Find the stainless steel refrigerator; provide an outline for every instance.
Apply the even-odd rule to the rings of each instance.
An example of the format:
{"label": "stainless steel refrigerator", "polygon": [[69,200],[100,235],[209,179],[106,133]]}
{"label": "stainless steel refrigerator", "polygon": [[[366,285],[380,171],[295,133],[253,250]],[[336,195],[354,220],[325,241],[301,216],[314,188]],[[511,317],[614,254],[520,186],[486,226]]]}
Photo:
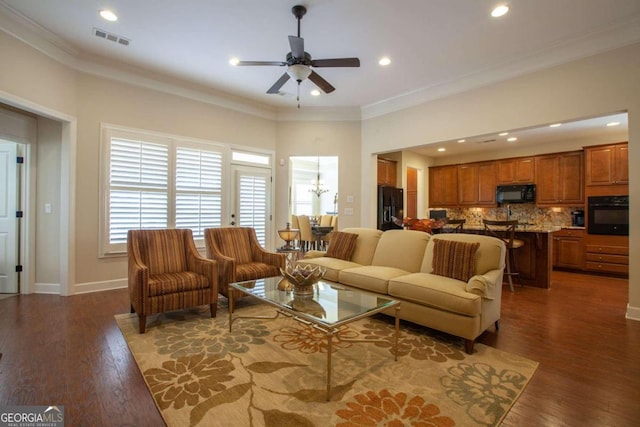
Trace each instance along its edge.
{"label": "stainless steel refrigerator", "polygon": [[383,231],[393,229],[402,229],[402,222],[404,214],[403,207],[403,189],[385,186],[378,186],[378,199],[377,228]]}

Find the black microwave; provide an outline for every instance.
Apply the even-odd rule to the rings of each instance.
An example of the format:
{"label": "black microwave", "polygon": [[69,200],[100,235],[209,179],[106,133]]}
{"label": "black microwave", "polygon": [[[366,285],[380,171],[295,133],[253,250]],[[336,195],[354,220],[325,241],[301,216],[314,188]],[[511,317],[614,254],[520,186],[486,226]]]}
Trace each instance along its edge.
{"label": "black microwave", "polygon": [[534,203],[535,203],[536,192],[536,188],[535,184],[525,184],[521,185],[498,185],[496,191],[496,200],[498,204]]}

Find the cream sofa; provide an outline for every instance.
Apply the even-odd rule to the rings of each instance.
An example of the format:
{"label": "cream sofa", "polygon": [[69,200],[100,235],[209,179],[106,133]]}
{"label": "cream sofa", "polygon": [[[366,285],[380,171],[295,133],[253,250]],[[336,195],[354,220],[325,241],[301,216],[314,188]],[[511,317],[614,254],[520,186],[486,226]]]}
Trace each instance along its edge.
{"label": "cream sofa", "polygon": [[[317,265],[326,268],[325,279],[368,291],[386,295],[401,301],[400,318],[464,338],[466,351],[471,355],[475,339],[493,324],[498,329],[499,325],[502,283],[506,249],[503,241],[492,237],[468,234],[444,234],[430,235],[421,231],[401,230],[382,231],[368,228],[348,228],[341,231],[358,235],[354,252],[349,260],[326,257],[324,252],[310,251],[303,259],[299,260],[298,264]],[[466,282],[448,277],[432,274],[435,241],[439,239],[467,242],[476,242],[480,244],[475,257],[475,275]],[[386,314],[394,314],[391,310]]]}

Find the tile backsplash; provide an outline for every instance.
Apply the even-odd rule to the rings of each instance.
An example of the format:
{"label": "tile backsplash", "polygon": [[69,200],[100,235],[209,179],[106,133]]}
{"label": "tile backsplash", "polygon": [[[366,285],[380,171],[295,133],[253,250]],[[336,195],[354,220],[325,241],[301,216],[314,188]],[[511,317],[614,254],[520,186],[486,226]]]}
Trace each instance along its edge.
{"label": "tile backsplash", "polygon": [[[572,212],[578,209],[584,209],[584,206],[568,207],[538,207],[528,204],[513,204],[511,207],[511,219],[520,221],[520,223],[529,224],[541,227],[547,227],[551,226],[564,227],[572,225]],[[451,208],[447,209],[447,218],[466,219],[467,225],[477,225],[482,226],[482,219],[507,220],[507,207],[479,208],[473,208]]]}

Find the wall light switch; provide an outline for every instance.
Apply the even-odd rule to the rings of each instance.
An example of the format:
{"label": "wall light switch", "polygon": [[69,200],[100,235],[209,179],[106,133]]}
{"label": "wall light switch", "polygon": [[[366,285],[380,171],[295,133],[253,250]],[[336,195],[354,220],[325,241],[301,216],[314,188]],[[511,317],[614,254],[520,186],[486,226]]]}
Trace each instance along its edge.
{"label": "wall light switch", "polygon": [[354,209],[352,208],[345,208],[344,211],[345,216],[353,216],[354,212]]}
{"label": "wall light switch", "polygon": [[52,213],[52,207],[51,203],[45,203],[44,207],[45,213],[50,214]]}

